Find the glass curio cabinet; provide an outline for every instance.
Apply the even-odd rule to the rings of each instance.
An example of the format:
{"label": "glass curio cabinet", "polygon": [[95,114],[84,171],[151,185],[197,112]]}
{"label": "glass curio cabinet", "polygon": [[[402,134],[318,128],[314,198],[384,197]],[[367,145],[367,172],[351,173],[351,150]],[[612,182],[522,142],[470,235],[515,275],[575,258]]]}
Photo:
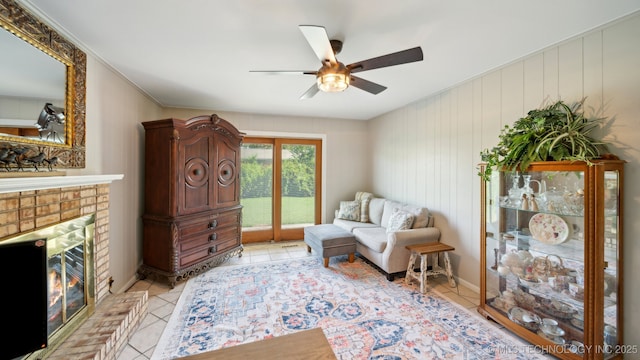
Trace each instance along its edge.
{"label": "glass curio cabinet", "polygon": [[590,163],[565,161],[535,162],[525,172],[493,171],[489,180],[482,180],[481,197],[481,299],[478,311],[486,317],[491,318],[534,345],[531,349],[548,353],[562,359],[604,359],[621,358],[625,351],[623,343],[622,232],[623,160],[595,160]]}

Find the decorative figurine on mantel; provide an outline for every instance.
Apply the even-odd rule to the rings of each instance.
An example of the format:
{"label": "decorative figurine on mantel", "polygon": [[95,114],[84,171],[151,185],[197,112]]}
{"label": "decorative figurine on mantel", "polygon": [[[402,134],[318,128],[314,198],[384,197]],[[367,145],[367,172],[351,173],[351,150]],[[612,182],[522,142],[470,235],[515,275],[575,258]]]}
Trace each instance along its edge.
{"label": "decorative figurine on mantel", "polygon": [[56,156],[53,157],[49,159],[44,159],[44,160],[47,164],[49,171],[53,171],[53,166],[56,166],[59,162],[59,158]]}
{"label": "decorative figurine on mantel", "polygon": [[22,147],[11,147],[10,145],[4,144],[4,146],[0,148],[0,164],[2,164],[7,172],[25,171],[24,165],[28,164],[33,166],[35,172],[39,172],[42,165],[46,163],[49,171],[53,171],[53,167],[59,163],[58,157],[54,156],[50,158],[47,158],[45,153],[32,148]]}
{"label": "decorative figurine on mantel", "polygon": [[7,150],[0,158],[0,162],[4,163],[5,168],[7,171],[11,171],[10,167],[8,167],[12,164],[16,164],[18,170],[23,170],[20,162],[19,161],[16,153],[8,149],[4,149],[2,150]]}
{"label": "decorative figurine on mantel", "polygon": [[45,159],[45,154],[42,152],[38,153],[40,154],[30,157],[25,158],[22,160],[26,163],[30,163],[33,164],[36,171],[39,171],[38,166],[38,165],[42,165]]}

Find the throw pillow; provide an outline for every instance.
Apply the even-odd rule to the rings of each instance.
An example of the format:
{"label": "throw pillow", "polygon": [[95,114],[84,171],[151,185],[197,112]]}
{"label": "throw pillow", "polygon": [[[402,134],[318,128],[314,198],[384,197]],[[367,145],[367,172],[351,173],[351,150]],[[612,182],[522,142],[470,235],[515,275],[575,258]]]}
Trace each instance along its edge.
{"label": "throw pillow", "polygon": [[395,201],[389,200],[385,200],[384,205],[383,212],[381,222],[381,226],[387,228],[389,223],[389,220],[395,208],[401,209],[403,205],[402,203]]}
{"label": "throw pillow", "polygon": [[400,209],[408,212],[413,214],[415,218],[412,228],[423,228],[428,226],[429,218],[429,213],[427,208],[423,207],[409,205],[405,205]]}
{"label": "throw pillow", "polygon": [[360,201],[340,201],[340,208],[338,214],[338,218],[346,220],[356,221],[360,221]]}
{"label": "throw pillow", "polygon": [[414,219],[414,215],[408,212],[395,208],[389,220],[388,226],[386,230],[387,233],[395,232],[401,230],[411,229]]}
{"label": "throw pillow", "polygon": [[355,200],[359,200],[361,203],[360,218],[360,222],[366,223],[369,222],[369,204],[372,198],[373,198],[373,194],[368,192],[357,192],[356,195]]}

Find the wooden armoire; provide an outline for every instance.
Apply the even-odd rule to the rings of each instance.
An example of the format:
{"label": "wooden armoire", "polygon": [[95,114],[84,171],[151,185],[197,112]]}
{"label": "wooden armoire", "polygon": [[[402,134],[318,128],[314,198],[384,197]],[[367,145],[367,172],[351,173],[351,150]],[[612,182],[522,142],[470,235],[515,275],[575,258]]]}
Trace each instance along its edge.
{"label": "wooden armoire", "polygon": [[143,218],[143,263],[138,272],[141,277],[153,276],[166,279],[172,288],[177,282],[198,274],[222,263],[231,257],[242,254],[240,188],[240,148],[244,134],[240,132],[230,123],[214,114],[210,116],[200,116],[185,120],[171,118],[162,120],[143,122],[145,133],[145,206]]}

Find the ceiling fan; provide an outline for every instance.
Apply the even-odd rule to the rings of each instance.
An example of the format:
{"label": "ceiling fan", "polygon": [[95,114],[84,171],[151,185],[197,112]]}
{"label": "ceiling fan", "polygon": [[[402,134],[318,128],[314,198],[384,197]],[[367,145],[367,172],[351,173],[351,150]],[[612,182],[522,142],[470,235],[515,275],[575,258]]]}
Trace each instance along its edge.
{"label": "ceiling fan", "polygon": [[343,91],[350,85],[373,94],[377,94],[385,90],[385,86],[351,75],[353,73],[424,60],[421,48],[417,47],[345,65],[337,60],[336,55],[342,50],[342,41],[336,40],[330,40],[324,27],[313,25],[299,25],[300,29],[313,50],[322,63],[322,67],[316,71],[250,71],[271,74],[316,75],[316,82],[299,99],[307,99],[313,97],[318,91],[333,92]]}

